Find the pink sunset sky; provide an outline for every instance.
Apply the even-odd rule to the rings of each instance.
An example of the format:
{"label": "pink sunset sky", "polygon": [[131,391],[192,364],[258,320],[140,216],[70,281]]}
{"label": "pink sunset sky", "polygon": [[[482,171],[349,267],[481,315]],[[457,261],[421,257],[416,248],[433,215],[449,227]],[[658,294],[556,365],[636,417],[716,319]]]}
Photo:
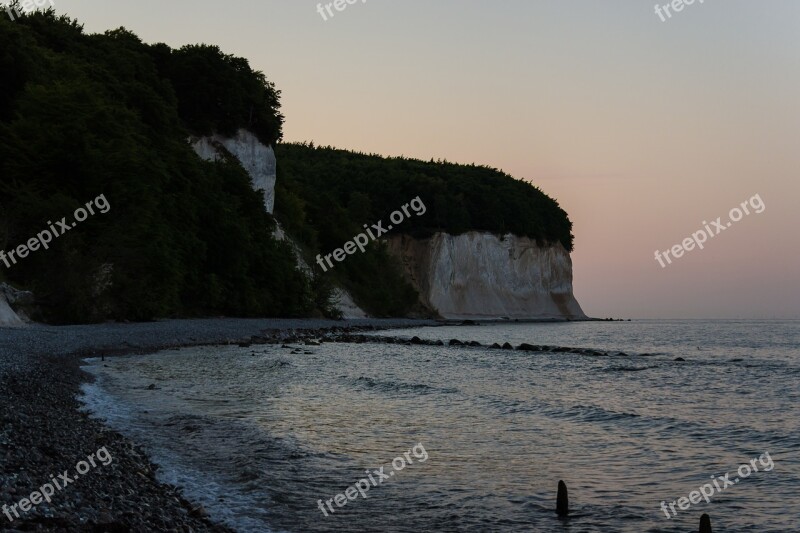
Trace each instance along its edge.
{"label": "pink sunset sky", "polygon": [[[147,42],[165,42],[173,47],[199,42],[219,45],[225,52],[246,57],[282,91],[286,141],[312,140],[316,143],[375,153],[490,165],[531,182],[559,201],[575,225],[574,280],[576,296],[589,316],[636,318],[800,318],[800,214],[800,1],[698,0],[662,22],[652,1],[508,0],[497,2],[470,0],[360,0],[324,20],[311,0],[168,1],[56,0],[56,11],[78,18],[90,33],[125,26]],[[667,250],[718,218],[758,193],[766,209],[748,216],[663,269],[654,257],[655,250]]]}

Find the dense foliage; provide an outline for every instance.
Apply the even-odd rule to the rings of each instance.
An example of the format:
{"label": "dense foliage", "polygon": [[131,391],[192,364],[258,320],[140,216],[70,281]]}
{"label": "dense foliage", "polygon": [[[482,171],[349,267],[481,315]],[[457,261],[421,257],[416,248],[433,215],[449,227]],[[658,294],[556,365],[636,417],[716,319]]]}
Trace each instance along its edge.
{"label": "dense foliage", "polygon": [[394,231],[423,237],[442,230],[456,235],[471,229],[531,236],[542,244],[559,242],[572,249],[571,223],[556,202],[531,185],[490,168],[374,156],[302,144],[277,144],[278,168],[276,215],[288,233],[298,239],[317,274],[308,276],[296,267],[292,249],[272,236],[275,225],[242,167],[234,162],[203,162],[186,142],[191,135],[231,134],[244,127],[266,144],[276,144],[282,137],[280,94],[261,72],[253,71],[246,60],[224,54],[215,46],[195,45],[175,50],[164,44],[147,45],[125,28],[89,36],[76,21],[47,12],[26,15],[14,21],[0,17],[0,250],[11,251],[65,216],[71,221],[74,210],[102,194],[111,206],[109,213],[95,215],[10,268],[0,264],[0,279],[35,292],[44,321],[70,322],[225,314],[231,316],[307,316],[321,311],[329,315],[332,284],[343,284],[366,311],[378,316],[402,316],[413,310],[418,297],[383,244],[376,242],[324,274],[314,264],[314,254],[330,252],[418,196],[428,209],[424,216],[413,215]]}
{"label": "dense foliage", "polygon": [[[423,238],[440,231],[457,234],[472,230],[482,230],[502,234],[511,233],[536,239],[541,244],[561,243],[568,251],[572,249],[571,221],[555,201],[530,184],[491,168],[398,158],[389,158],[303,144],[280,144],[276,150],[279,163],[276,202],[276,214],[288,230],[311,249],[329,253],[363,231],[364,224],[370,225],[382,219],[388,227],[391,213],[418,196],[426,208],[425,214],[418,216],[413,212],[395,231]],[[409,309],[415,299],[413,290],[404,282],[395,264],[381,244],[370,245],[367,253],[353,255],[334,267],[334,276],[352,292],[358,302],[373,312],[381,314],[401,314]]]}
{"label": "dense foliage", "polygon": [[15,21],[0,16],[0,250],[12,250],[66,215],[70,221],[75,209],[102,194],[112,207],[107,214],[96,214],[54,241],[49,250],[38,250],[10,268],[0,266],[1,277],[36,293],[45,321],[78,322],[112,319],[145,319],[180,315],[293,316],[310,314],[322,296],[314,293],[314,284],[297,270],[290,248],[272,238],[273,219],[264,212],[261,197],[251,189],[249,178],[239,165],[202,162],[187,142],[190,133],[232,132],[238,124],[252,128],[266,143],[280,139],[282,117],[278,112],[278,94],[261,73],[252,71],[245,60],[226,56],[215,47],[197,46],[174,50],[164,45],[147,46],[125,29],[87,36],[76,22],[49,12],[27,15]]}
{"label": "dense foliage", "polygon": [[278,185],[285,188],[284,194],[278,195],[277,210],[285,214],[292,229],[302,234],[305,241],[319,244],[324,250],[341,245],[338,225],[349,225],[355,229],[384,218],[418,195],[428,209],[423,217],[413,216],[404,222],[399,231],[421,237],[440,231],[457,234],[475,230],[491,232],[500,235],[510,233],[535,239],[541,245],[560,243],[570,252],[573,247],[572,224],[557,202],[529,183],[488,167],[440,162],[428,162],[400,157],[388,158],[302,143],[279,145],[277,149],[279,164]]}

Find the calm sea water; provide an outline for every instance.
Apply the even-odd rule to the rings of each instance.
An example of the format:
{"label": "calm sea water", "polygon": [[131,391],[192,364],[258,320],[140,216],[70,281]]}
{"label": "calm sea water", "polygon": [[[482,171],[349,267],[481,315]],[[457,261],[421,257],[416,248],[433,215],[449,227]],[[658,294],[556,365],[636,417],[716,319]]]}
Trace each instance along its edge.
{"label": "calm sea water", "polygon": [[[368,344],[326,344],[295,354],[278,346],[196,348],[88,362],[98,381],[85,387],[87,407],[114,427],[144,445],[159,465],[161,479],[181,486],[188,497],[202,504],[213,518],[243,531],[394,531],[696,532],[701,513],[710,513],[715,531],[800,532],[800,321],[643,321],[617,323],[511,324],[392,331],[379,334],[412,337],[540,344],[622,351],[630,355],[605,357],[467,348]],[[668,520],[661,508],[723,474],[768,452],[775,468],[758,472]],[[392,471],[391,461],[416,447],[409,464],[365,493],[325,516],[318,506],[381,467]],[[563,478],[570,490],[572,514],[562,521],[554,513],[557,482]]]}

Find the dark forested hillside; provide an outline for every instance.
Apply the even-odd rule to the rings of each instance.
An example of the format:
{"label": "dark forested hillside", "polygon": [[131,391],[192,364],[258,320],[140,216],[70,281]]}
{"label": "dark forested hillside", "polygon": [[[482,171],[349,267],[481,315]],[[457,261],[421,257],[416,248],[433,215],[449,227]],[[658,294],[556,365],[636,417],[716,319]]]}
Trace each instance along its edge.
{"label": "dark forested hillside", "polygon": [[330,288],[335,281],[349,289],[359,305],[376,316],[398,316],[409,313],[418,297],[404,280],[399,267],[380,243],[371,243],[365,253],[355,254],[332,271],[308,277],[297,268],[290,247],[272,237],[275,222],[239,164],[201,161],[186,141],[191,135],[232,134],[242,127],[254,132],[263,143],[277,146],[276,216],[309,253],[330,252],[417,196],[428,208],[424,216],[411,216],[398,231],[422,237],[441,230],[455,234],[475,230],[531,236],[541,243],[559,243],[572,250],[571,223],[556,202],[529,184],[490,168],[382,157],[299,144],[280,144],[284,118],[280,111],[280,91],[244,59],[226,55],[215,46],[194,45],[175,50],[164,44],[148,45],[124,28],[88,36],[78,22],[49,12],[28,14],[13,21],[0,16],[0,251],[12,251],[29,240],[100,195],[109,203],[107,212],[92,214],[43,248],[9,265],[0,262],[0,279],[36,293],[40,320],[70,322],[206,315],[253,316],[297,316],[330,311]]}
{"label": "dark forested hillside", "polygon": [[[442,162],[427,162],[404,158],[390,158],[304,144],[280,144],[275,148],[279,163],[276,193],[276,215],[290,232],[312,250],[328,253],[363,231],[363,226],[380,220],[387,221],[390,214],[418,196],[427,209],[424,216],[410,216],[395,231],[423,238],[441,230],[454,235],[473,230],[532,237],[542,245],[560,243],[571,252],[573,242],[572,225],[566,214],[555,201],[530,184],[491,168]],[[333,275],[350,290],[359,302],[372,312],[394,314],[410,308],[414,301],[413,291],[406,285],[392,259],[380,244],[371,244],[366,254],[356,254],[337,266]]]}
{"label": "dark forested hillside", "polygon": [[312,285],[296,268],[290,248],[272,238],[273,220],[263,210],[262,198],[252,190],[248,176],[239,166],[200,161],[187,142],[188,133],[231,132],[239,125],[250,127],[267,144],[280,138],[283,117],[278,113],[278,94],[261,73],[252,71],[245,60],[224,55],[216,47],[200,46],[172,50],[164,44],[149,46],[124,29],[86,36],[77,22],[49,13],[30,14],[15,21],[0,16],[0,251],[14,249],[65,216],[71,220],[74,210],[102,194],[111,206],[106,214],[95,214],[53,242],[9,267],[0,264],[0,276],[37,294],[43,319],[58,322],[79,322],[109,319],[144,319],[180,315],[296,316],[310,314],[319,295],[313,294]]}
{"label": "dark forested hillside", "polygon": [[[428,162],[400,157],[390,158],[325,147],[296,143],[278,145],[279,175],[278,186],[291,196],[297,196],[315,216],[306,218],[293,206],[292,226],[298,230],[309,223],[324,248],[338,241],[330,238],[341,218],[351,218],[356,226],[385,217],[405,202],[418,196],[423,200],[428,209],[424,217],[412,217],[403,223],[402,231],[417,236],[425,236],[437,231],[459,234],[475,230],[502,234],[511,233],[532,238],[542,245],[560,242],[570,252],[573,247],[572,224],[557,202],[526,181],[516,179],[493,168],[444,162]],[[337,211],[336,220],[328,219],[332,211]],[[306,238],[313,237],[306,231]]]}

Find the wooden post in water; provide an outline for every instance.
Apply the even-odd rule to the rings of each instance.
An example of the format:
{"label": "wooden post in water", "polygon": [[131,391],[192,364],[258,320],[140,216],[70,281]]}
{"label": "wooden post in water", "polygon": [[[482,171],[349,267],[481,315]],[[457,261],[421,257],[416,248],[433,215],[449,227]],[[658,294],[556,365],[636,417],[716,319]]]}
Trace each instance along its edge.
{"label": "wooden post in water", "polygon": [[699,533],[712,533],[710,518],[708,514],[702,514],[700,521]]}
{"label": "wooden post in water", "polygon": [[563,517],[569,515],[569,503],[568,492],[567,487],[563,480],[560,480],[558,484],[557,498],[557,502],[556,511],[559,516]]}

